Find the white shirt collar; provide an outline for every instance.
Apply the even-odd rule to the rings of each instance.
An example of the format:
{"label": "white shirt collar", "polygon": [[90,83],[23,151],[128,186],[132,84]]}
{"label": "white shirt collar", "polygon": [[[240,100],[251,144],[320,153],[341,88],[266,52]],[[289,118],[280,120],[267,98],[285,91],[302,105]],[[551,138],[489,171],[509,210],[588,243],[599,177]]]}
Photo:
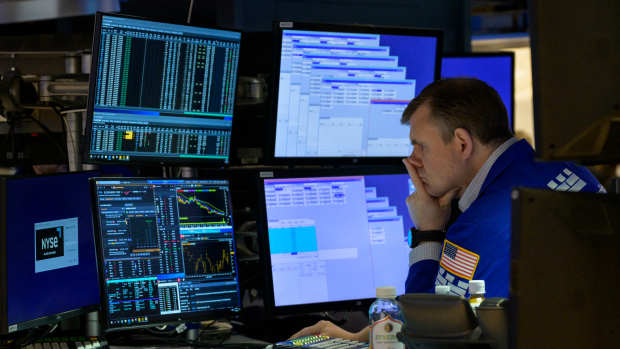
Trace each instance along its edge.
{"label": "white shirt collar", "polygon": [[463,212],[469,208],[472,203],[476,200],[490,170],[498,158],[512,145],[519,140],[513,137],[512,137],[500,145],[489,157],[477,173],[473,180],[469,184],[458,202],[459,209]]}

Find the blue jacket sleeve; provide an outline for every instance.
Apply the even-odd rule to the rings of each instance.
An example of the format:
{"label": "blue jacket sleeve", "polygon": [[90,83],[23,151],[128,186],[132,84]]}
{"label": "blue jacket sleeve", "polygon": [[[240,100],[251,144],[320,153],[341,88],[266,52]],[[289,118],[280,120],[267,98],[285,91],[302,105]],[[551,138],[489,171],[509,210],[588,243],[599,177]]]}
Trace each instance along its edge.
{"label": "blue jacket sleeve", "polygon": [[405,289],[405,293],[434,293],[435,280],[437,276],[439,264],[436,260],[427,259],[416,262],[409,267],[409,272],[406,280]]}

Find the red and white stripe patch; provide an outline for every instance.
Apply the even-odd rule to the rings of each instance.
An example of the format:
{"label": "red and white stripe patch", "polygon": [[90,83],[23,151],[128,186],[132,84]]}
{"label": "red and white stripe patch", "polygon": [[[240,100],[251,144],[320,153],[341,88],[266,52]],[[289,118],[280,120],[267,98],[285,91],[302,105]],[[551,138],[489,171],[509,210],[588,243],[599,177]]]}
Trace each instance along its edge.
{"label": "red and white stripe patch", "polygon": [[440,261],[440,265],[451,273],[466,279],[472,280],[478,263],[480,258],[479,255],[463,248],[445,239]]}

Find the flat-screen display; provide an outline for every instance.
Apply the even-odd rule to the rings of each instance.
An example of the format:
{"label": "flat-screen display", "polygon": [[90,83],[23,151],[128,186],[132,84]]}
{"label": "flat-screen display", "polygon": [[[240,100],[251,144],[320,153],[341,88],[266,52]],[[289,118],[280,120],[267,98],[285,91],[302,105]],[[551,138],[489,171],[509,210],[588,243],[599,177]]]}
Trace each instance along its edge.
{"label": "flat-screen display", "polygon": [[[618,289],[620,283],[615,276],[620,266],[620,260],[617,249],[620,244],[620,195],[578,192],[565,192],[526,188],[518,188],[512,192],[511,274],[509,323],[510,347],[515,349],[532,348],[533,342],[537,348],[579,348],[588,347],[605,348],[614,347],[620,340],[620,325]],[[541,337],[541,329],[544,329],[545,335]]]}
{"label": "flat-screen display", "polygon": [[620,78],[620,28],[617,22],[620,15],[620,2],[615,1],[609,2],[591,1],[579,6],[581,2],[552,0],[548,1],[534,1],[528,6],[529,30],[531,49],[534,135],[537,157],[543,160],[579,161],[590,165],[607,163],[612,165],[620,163]]}
{"label": "flat-screen display", "polygon": [[92,180],[97,254],[101,279],[103,326],[108,330],[196,320],[214,319],[220,316],[231,315],[240,311],[240,301],[229,183],[225,180],[121,178],[98,178]]}
{"label": "flat-screen display", "polygon": [[137,162],[180,163],[201,162],[228,163],[229,157],[240,44],[240,32],[174,24],[107,14],[97,14],[95,29],[87,115],[88,119],[85,156],[87,162]]}
{"label": "flat-screen display", "polygon": [[496,90],[500,96],[507,110],[511,129],[514,129],[514,122],[513,118],[514,108],[514,53],[510,52],[497,52],[493,53],[474,53],[459,55],[447,55],[442,58],[441,73],[441,78],[462,77],[470,77],[480,79]]}
{"label": "flat-screen display", "polygon": [[302,162],[323,161],[328,158],[343,162],[357,162],[363,158],[372,158],[373,163],[382,158],[406,157],[412,152],[408,126],[400,123],[401,114],[409,102],[428,84],[439,77],[441,32],[409,29],[353,26],[319,25],[285,22],[280,22],[275,31],[277,36],[276,89],[275,93],[273,153],[274,161],[295,159]]}
{"label": "flat-screen display", "polygon": [[272,178],[261,178],[261,204],[264,210],[260,215],[261,223],[260,234],[263,239],[263,254],[266,261],[268,286],[266,293],[268,301],[277,311],[290,311],[303,309],[324,310],[355,304],[375,297],[377,286],[395,286],[399,295],[404,293],[407,274],[409,249],[408,236],[412,225],[406,205],[406,197],[415,190],[408,174],[396,172],[379,174],[375,171],[359,172],[355,175],[332,172],[319,175],[307,173],[303,176],[294,173],[278,174]]}
{"label": "flat-screen display", "polygon": [[0,333],[10,333],[48,324],[52,324],[97,308],[100,301],[90,203],[89,178],[97,175],[94,171],[34,177],[6,177],[0,179],[0,285]]}

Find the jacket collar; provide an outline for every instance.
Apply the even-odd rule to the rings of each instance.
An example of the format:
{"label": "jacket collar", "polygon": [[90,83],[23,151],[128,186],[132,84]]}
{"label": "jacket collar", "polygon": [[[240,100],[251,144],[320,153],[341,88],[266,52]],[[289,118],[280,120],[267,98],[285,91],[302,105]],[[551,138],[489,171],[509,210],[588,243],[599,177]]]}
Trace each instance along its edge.
{"label": "jacket collar", "polygon": [[523,140],[518,140],[513,137],[503,143],[490,155],[471,182],[470,182],[458,203],[459,209],[463,212],[480,196],[493,180],[499,176],[516,158],[527,157],[532,158],[533,150],[527,141]]}

